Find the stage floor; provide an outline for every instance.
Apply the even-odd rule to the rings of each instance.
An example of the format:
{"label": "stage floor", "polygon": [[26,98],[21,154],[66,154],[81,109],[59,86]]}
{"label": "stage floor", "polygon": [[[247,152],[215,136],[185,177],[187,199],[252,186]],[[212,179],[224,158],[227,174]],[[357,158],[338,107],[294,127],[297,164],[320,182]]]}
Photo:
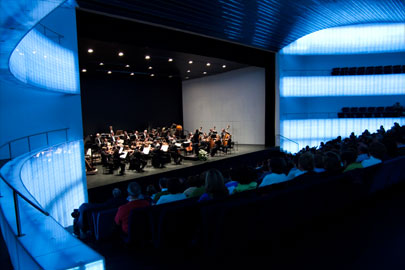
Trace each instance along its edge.
{"label": "stage floor", "polygon": [[165,168],[155,168],[150,165],[150,161],[148,161],[148,165],[144,168],[144,172],[140,173],[133,171],[126,170],[124,175],[119,175],[117,170],[114,171],[114,174],[103,174],[103,168],[100,164],[96,166],[98,170],[97,174],[93,175],[87,175],[87,188],[90,189],[126,181],[134,179],[153,175],[184,168],[193,166],[208,162],[214,162],[219,160],[233,157],[267,149],[264,145],[236,145],[234,150],[229,154],[223,154],[217,155],[213,157],[209,157],[207,161],[203,161],[183,160],[180,165],[175,165],[173,162],[165,165]]}

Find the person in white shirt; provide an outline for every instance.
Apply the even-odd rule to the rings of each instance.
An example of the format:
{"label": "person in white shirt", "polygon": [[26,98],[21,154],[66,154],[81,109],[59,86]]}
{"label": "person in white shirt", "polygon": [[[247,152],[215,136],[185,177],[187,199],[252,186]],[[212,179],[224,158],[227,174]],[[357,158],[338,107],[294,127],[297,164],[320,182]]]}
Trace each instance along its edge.
{"label": "person in white shirt", "polygon": [[170,178],[169,180],[168,178],[167,188],[169,192],[170,193],[166,195],[162,195],[156,203],[157,205],[176,201],[185,199],[187,198],[185,194],[183,192],[182,186],[179,179],[177,178]]}

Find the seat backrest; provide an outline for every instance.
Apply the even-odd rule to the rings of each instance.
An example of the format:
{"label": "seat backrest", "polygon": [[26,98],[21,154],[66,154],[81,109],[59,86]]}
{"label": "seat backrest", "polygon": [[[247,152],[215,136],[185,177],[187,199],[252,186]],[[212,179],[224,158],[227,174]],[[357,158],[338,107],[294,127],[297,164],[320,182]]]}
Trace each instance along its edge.
{"label": "seat backrest", "polygon": [[112,209],[104,210],[97,212],[93,212],[93,213],[95,224],[94,223],[95,229],[95,239],[98,241],[105,240],[110,238],[113,236],[116,229],[116,225],[114,219],[116,214],[118,210],[118,208],[114,208]]}

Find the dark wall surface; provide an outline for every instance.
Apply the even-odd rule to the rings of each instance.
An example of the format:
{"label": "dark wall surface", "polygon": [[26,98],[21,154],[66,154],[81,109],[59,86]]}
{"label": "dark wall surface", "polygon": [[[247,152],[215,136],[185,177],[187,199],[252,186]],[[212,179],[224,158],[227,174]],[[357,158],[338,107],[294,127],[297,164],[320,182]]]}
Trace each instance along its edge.
{"label": "dark wall surface", "polygon": [[126,78],[119,77],[112,75],[111,78],[87,77],[81,80],[81,89],[82,109],[84,132],[84,136],[97,133],[108,132],[108,126],[112,125],[116,131],[120,129],[129,131],[145,129],[149,126],[154,127],[168,126],[173,123],[182,124],[182,96],[181,81],[178,79],[159,79],[146,77]]}

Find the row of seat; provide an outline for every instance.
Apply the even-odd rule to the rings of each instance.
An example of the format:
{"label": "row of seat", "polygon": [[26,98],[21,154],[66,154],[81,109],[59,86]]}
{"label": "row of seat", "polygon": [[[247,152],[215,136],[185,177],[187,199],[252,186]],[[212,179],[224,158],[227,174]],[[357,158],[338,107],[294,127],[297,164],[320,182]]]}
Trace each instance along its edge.
{"label": "row of seat", "polygon": [[385,107],[381,106],[379,107],[343,107],[341,111],[341,112],[338,113],[338,118],[368,118],[391,117],[400,117],[405,115],[403,108],[399,109],[394,108],[396,107],[390,106]]}
{"label": "row of seat", "polygon": [[396,74],[405,73],[405,65],[389,65],[385,66],[379,66],[357,67],[341,67],[343,68],[337,67],[332,69],[331,74],[331,75],[335,76],[340,75],[364,75],[385,74]]}
{"label": "row of seat", "polygon": [[[351,171],[332,177],[323,177],[319,175],[302,175],[290,181],[232,195],[225,199],[198,203],[194,198],[167,204],[132,210],[129,219],[129,234],[124,240],[134,246],[141,248],[152,247],[157,249],[196,248],[212,255],[221,254],[225,251],[230,252],[237,252],[256,243],[264,243],[269,244],[277,242],[279,236],[286,232],[293,231],[302,224],[307,224],[315,219],[339,210],[363,200],[380,191],[405,180],[405,157],[400,157],[368,168]],[[116,209],[93,213],[96,236],[98,240],[108,239],[111,235],[114,225],[113,219]]]}

